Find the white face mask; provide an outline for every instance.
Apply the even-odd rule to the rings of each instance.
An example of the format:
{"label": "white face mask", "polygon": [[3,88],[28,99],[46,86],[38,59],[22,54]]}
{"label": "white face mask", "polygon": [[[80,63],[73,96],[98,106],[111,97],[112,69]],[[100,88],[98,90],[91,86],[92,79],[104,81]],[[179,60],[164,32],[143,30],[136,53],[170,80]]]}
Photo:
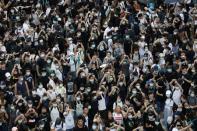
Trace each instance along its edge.
{"label": "white face mask", "polygon": [[130,115],[129,114],[128,119],[132,119],[132,117],[134,116]]}
{"label": "white face mask", "polygon": [[92,126],[93,131],[94,130],[98,129],[97,128],[97,127],[94,123]]}
{"label": "white face mask", "polygon": [[36,93],[36,91],[32,91],[32,95],[35,95]]}
{"label": "white face mask", "polygon": [[47,63],[50,64],[51,62],[50,58],[49,60],[48,58]]}
{"label": "white face mask", "polygon": [[100,46],[100,51],[103,51],[104,50],[104,46]]}
{"label": "white face mask", "polygon": [[20,81],[23,81],[25,79],[21,78],[20,77]]}
{"label": "white face mask", "polygon": [[137,92],[138,91],[134,90],[132,92],[133,95],[137,94]]}
{"label": "white face mask", "polygon": [[41,89],[43,88],[43,85],[39,85],[38,88]]}
{"label": "white face mask", "polygon": [[123,86],[123,82],[120,82],[119,85],[122,86]]}
{"label": "white face mask", "polygon": [[195,94],[193,93],[190,94],[191,97],[195,97]]}
{"label": "white face mask", "polygon": [[83,91],[84,91],[84,87],[80,87],[80,90]]}
{"label": "white face mask", "polygon": [[136,88],[139,89],[141,87],[138,85],[136,85]]}
{"label": "white face mask", "polygon": [[41,76],[46,76],[46,72],[45,72],[41,74],[43,75]]}
{"label": "white face mask", "polygon": [[53,107],[57,107],[57,104],[53,104]]}
{"label": "white face mask", "polygon": [[28,77],[31,73],[30,72],[26,72],[26,74]]}
{"label": "white face mask", "polygon": [[58,99],[57,98],[57,102],[60,102],[62,100]]}
{"label": "white face mask", "polygon": [[45,54],[41,54],[40,57],[43,58],[45,57]]}
{"label": "white face mask", "polygon": [[89,88],[87,88],[87,92],[90,92],[92,90]]}
{"label": "white face mask", "polygon": [[80,101],[80,97],[76,97],[76,100],[79,101]]}
{"label": "white face mask", "polygon": [[32,104],[28,104],[28,107],[31,108],[32,108]]}
{"label": "white face mask", "polygon": [[57,68],[55,69],[59,69],[59,65],[54,66]]}

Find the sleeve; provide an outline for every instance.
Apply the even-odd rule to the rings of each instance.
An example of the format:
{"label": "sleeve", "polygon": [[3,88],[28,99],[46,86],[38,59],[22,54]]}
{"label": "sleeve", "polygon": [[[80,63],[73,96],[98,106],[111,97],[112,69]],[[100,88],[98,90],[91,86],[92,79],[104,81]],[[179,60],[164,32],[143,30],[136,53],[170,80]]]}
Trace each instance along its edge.
{"label": "sleeve", "polygon": [[55,122],[53,122],[51,126],[51,130],[55,130]]}

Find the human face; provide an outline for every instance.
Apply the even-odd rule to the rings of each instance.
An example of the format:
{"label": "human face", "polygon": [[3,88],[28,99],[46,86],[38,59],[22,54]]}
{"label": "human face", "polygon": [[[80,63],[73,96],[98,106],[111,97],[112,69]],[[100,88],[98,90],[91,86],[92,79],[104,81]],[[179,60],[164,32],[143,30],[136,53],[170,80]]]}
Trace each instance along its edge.
{"label": "human face", "polygon": [[83,121],[81,118],[79,121],[78,119],[78,124],[76,124],[80,127],[82,127],[84,122]]}

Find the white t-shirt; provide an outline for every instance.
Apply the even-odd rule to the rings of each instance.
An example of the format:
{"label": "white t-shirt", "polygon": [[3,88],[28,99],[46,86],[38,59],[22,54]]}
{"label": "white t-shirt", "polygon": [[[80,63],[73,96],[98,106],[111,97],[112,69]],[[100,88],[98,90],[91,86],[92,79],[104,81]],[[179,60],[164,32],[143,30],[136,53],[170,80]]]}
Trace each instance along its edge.
{"label": "white t-shirt", "polygon": [[66,129],[67,126],[66,123],[62,123],[58,125],[57,124],[56,126],[54,121],[52,125],[51,124],[51,129],[55,129],[55,131],[66,131],[67,127]]}
{"label": "white t-shirt", "polygon": [[67,125],[66,129],[70,129],[74,128],[75,125],[74,120],[73,112],[69,112],[67,116],[65,116],[65,124]]}
{"label": "white t-shirt", "polygon": [[182,93],[180,89],[175,89],[172,96],[173,100],[177,106],[178,105],[181,104],[181,97]]}
{"label": "white t-shirt", "polygon": [[106,110],[106,106],[105,99],[102,94],[101,97],[102,99],[98,101],[98,107],[99,111],[101,111]]}
{"label": "white t-shirt", "polygon": [[52,107],[52,109],[50,113],[52,123],[53,122],[55,122],[57,118],[61,117],[59,115],[59,111],[57,107]]}
{"label": "white t-shirt", "polygon": [[46,89],[44,88],[38,88],[36,92],[36,94],[37,94],[42,98],[44,94],[46,91]]}

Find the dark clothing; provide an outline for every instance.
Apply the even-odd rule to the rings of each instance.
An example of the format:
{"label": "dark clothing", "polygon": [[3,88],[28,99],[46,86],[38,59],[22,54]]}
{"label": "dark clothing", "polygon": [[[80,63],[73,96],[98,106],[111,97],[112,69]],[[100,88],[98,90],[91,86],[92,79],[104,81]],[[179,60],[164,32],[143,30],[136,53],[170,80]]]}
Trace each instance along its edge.
{"label": "dark clothing", "polygon": [[74,131],[88,131],[88,129],[85,125],[83,128],[80,128],[76,126],[73,130]]}

